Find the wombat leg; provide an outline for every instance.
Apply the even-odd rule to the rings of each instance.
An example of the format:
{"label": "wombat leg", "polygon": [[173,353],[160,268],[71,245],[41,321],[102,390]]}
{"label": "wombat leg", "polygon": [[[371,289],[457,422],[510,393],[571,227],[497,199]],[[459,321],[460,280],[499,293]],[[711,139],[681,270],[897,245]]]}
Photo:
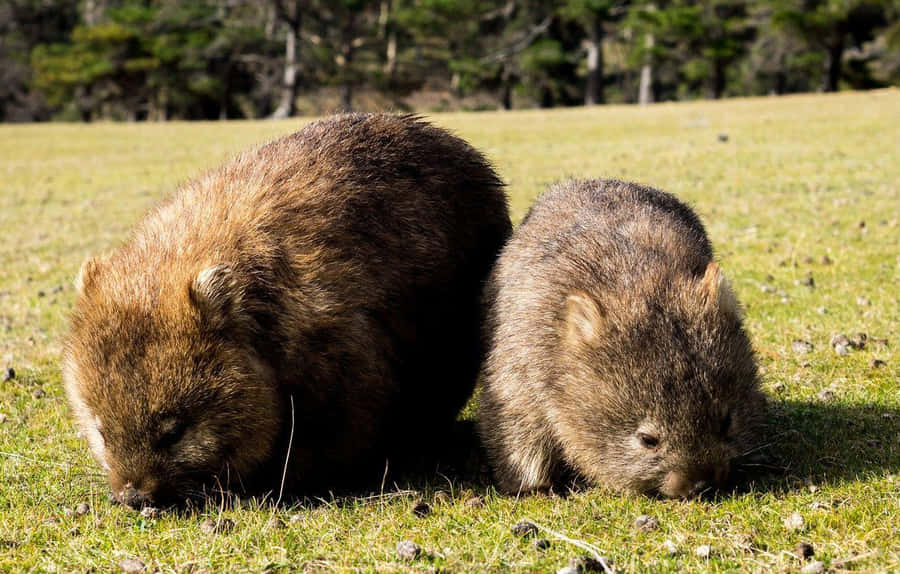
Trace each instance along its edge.
{"label": "wombat leg", "polygon": [[555,470],[559,463],[558,449],[553,438],[554,434],[543,414],[539,412],[527,401],[498,396],[491,387],[487,386],[480,398],[479,430],[499,487],[504,492],[510,494],[525,493],[547,488],[552,485]]}
{"label": "wombat leg", "polygon": [[544,445],[530,445],[526,448],[517,448],[509,454],[507,468],[502,472],[501,487],[508,492],[524,493],[542,490],[548,490],[552,485],[552,476],[553,462],[549,454],[549,449],[542,448]]}
{"label": "wombat leg", "polygon": [[547,432],[542,429],[535,432],[527,432],[522,428],[517,428],[501,437],[496,437],[489,449],[501,491],[513,494],[525,493],[548,489],[552,486],[556,459],[553,446],[546,441]]}

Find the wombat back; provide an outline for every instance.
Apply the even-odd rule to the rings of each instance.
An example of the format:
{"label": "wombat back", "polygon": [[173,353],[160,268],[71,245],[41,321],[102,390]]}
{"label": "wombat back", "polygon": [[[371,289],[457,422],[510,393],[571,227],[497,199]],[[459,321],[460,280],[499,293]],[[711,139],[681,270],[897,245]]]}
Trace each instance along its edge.
{"label": "wombat back", "polygon": [[486,288],[488,358],[484,366],[479,426],[497,478],[507,492],[547,487],[567,472],[612,488],[686,496],[726,481],[731,461],[753,445],[763,406],[752,349],[741,323],[741,310],[721,270],[713,260],[711,247],[698,216],[672,195],[646,187],[610,180],[571,181],[558,184],[541,197],[504,249]]}

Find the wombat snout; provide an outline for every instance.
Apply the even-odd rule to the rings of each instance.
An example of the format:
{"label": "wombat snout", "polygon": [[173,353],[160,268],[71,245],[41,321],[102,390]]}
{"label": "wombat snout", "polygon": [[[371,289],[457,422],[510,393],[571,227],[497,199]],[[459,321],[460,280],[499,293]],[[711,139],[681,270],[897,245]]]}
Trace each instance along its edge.
{"label": "wombat snout", "polygon": [[118,486],[113,486],[113,495],[118,502],[133,509],[140,510],[146,506],[162,507],[175,505],[177,501],[174,490],[163,484],[150,480],[136,482],[130,481],[122,483]]}
{"label": "wombat snout", "polygon": [[154,501],[148,496],[134,488],[134,487],[131,483],[127,483],[122,489],[114,493],[115,498],[121,503],[134,509],[140,509],[145,506],[149,505],[153,505]]}
{"label": "wombat snout", "polygon": [[669,498],[692,498],[701,496],[714,490],[727,482],[729,474],[729,467],[727,463],[717,466],[706,466],[689,470],[677,470],[668,472],[663,481],[659,493]]}

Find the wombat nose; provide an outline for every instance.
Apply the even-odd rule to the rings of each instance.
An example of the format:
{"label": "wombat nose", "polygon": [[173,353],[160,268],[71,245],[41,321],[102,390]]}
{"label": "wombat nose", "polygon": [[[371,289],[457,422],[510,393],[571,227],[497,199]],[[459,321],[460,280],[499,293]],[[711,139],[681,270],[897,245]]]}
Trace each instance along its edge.
{"label": "wombat nose", "polygon": [[124,504],[134,509],[140,509],[144,506],[152,503],[152,501],[145,495],[136,489],[134,487],[131,483],[127,483],[119,493],[118,499]]}
{"label": "wombat nose", "polygon": [[659,492],[670,498],[691,498],[708,494],[721,483],[722,474],[718,469],[710,468],[703,468],[688,472],[675,471],[668,473]]}

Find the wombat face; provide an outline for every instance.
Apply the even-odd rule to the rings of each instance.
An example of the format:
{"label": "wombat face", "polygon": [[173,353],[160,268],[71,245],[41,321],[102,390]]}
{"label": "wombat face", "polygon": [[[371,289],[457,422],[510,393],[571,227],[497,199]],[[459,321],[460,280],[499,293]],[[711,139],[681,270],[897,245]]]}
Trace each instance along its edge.
{"label": "wombat face", "polygon": [[568,367],[563,403],[556,413],[565,431],[562,439],[580,472],[596,482],[618,488],[673,497],[691,497],[726,483],[732,461],[753,448],[765,401],[758,387],[755,363],[749,342],[740,325],[740,310],[716,264],[712,262],[703,278],[681,282],[676,280],[655,294],[639,293],[608,306],[581,293],[569,295],[566,312]]}
{"label": "wombat face", "polygon": [[279,426],[279,402],[265,367],[239,339],[229,335],[240,328],[228,315],[237,312],[235,293],[228,294],[227,268],[203,271],[193,282],[151,304],[93,269],[89,285],[82,271],[80,294],[67,344],[64,371],[67,392],[78,422],[97,461],[107,473],[113,494],[119,501],[133,507],[176,503],[201,493],[203,488],[239,484],[270,454]]}

